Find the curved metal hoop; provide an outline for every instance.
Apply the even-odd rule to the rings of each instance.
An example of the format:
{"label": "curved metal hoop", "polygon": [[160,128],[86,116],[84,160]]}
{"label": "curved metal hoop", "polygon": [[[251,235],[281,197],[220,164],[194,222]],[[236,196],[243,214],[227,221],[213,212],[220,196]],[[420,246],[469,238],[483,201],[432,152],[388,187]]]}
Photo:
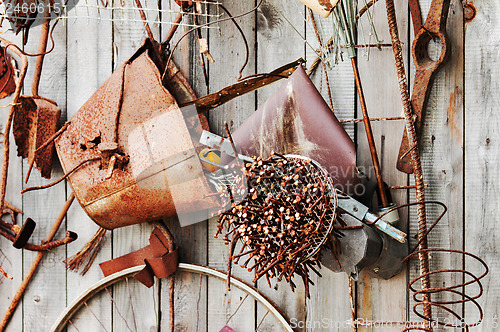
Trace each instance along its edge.
{"label": "curved metal hoop", "polygon": [[[102,290],[120,281],[132,276],[144,268],[144,264],[118,272],[102,279],[90,287],[74,300],[60,315],[49,331],[50,332],[58,332],[63,331],[71,317],[91,298]],[[231,284],[247,293],[267,308],[272,315],[278,320],[287,332],[294,332],[288,321],[288,320],[277,306],[254,287],[243,281],[235,277],[231,277]],[[178,267],[178,271],[196,273],[213,277],[223,280],[227,280],[227,274],[221,271],[210,267],[199,265],[183,263],[179,263]]]}

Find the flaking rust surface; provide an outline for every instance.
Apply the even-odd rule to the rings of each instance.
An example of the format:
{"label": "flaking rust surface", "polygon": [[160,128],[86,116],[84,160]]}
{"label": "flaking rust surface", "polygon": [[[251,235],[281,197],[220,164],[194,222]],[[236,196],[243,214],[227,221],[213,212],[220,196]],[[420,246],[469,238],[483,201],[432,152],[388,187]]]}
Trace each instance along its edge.
{"label": "flaking rust surface", "polygon": [[[118,128],[118,154],[129,155],[129,136],[132,131],[144,122],[157,116],[164,112],[178,112],[177,116],[183,118],[175,99],[161,83],[160,72],[147,51],[137,52],[123,70],[123,64],[84,105],[71,119],[71,124],[56,142],[57,149],[64,171],[69,172],[84,161],[102,157],[97,145],[89,149],[81,139],[95,140],[99,143],[113,142],[117,133],[116,120],[123,83],[123,96]],[[137,184],[129,164],[120,169],[114,169],[110,177],[107,169],[99,167],[100,163],[96,161],[87,163],[70,176],[69,180],[79,202],[90,217],[101,226],[109,229],[137,223],[156,220],[175,215],[176,211],[169,190],[150,188],[144,188]],[[202,207],[211,200],[202,200],[202,195],[208,191],[208,185],[202,183],[193,191],[192,198],[193,206]],[[186,128],[165,128],[169,131],[175,131],[172,136],[181,135],[189,135]],[[155,142],[164,145],[167,150],[169,145],[177,143],[170,141]],[[179,83],[177,91],[182,90]],[[184,88],[185,93],[189,91]]]}
{"label": "flaking rust surface", "polygon": [[52,160],[54,148],[53,142],[39,152],[35,153],[36,149],[46,142],[57,130],[61,111],[55,104],[50,101],[40,98],[36,98],[21,96],[15,112],[13,123],[13,132],[18,150],[18,155],[24,158],[28,158],[28,164],[35,158],[35,167],[40,170],[42,176],[46,178],[50,178],[52,166]]}

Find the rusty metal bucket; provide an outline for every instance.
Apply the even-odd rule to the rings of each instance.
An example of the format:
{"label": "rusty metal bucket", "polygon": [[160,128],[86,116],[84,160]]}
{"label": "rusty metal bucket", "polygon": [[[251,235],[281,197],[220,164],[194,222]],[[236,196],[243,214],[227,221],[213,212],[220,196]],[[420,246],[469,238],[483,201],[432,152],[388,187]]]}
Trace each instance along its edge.
{"label": "rusty metal bucket", "polygon": [[179,208],[184,213],[206,210],[217,205],[216,198],[204,197],[212,192],[204,177],[201,163],[198,158],[193,158],[198,148],[191,136],[207,128],[206,119],[195,114],[195,120],[182,113],[177,103],[185,102],[195,99],[194,93],[173,63],[168,68],[169,80],[162,85],[161,74],[165,66],[158,53],[159,45],[147,39],[142,47],[105,82],[71,119],[69,127],[56,141],[56,149],[65,173],[73,172],[69,176],[69,181],[80,204],[92,220],[104,228],[109,229],[161,219],[179,214]]}

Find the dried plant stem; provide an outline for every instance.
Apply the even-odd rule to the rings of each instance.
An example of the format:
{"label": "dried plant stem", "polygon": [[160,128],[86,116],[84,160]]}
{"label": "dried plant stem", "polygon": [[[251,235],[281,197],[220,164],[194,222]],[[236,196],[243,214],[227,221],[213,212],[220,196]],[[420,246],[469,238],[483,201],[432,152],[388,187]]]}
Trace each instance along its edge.
{"label": "dried plant stem", "polygon": [[230,142],[233,152],[235,156],[235,159],[238,165],[241,165],[241,163],[240,159],[238,155],[238,152],[234,143],[231,133],[229,129],[228,123],[229,122],[225,121],[224,125],[226,133]]}
{"label": "dried plant stem", "polygon": [[[0,207],[4,207],[9,162],[10,144],[10,131],[12,124],[15,109],[15,105],[18,103],[21,91],[24,84],[24,80],[27,72],[28,64],[27,58],[18,47],[13,47],[13,51],[20,57],[22,63],[22,67],[15,91],[13,96],[12,103],[5,126],[4,137],[3,161],[1,174],[0,185]],[[14,44],[0,37],[0,41],[4,43],[7,47]]]}
{"label": "dried plant stem", "polygon": [[[322,61],[324,71],[327,90],[331,111],[334,112],[333,102],[332,100],[332,96],[329,83],[329,78],[326,64]],[[321,39],[314,16],[311,9],[309,7],[308,9],[308,13],[312,23],[316,37],[319,43],[321,49],[323,46],[322,39]]]}
{"label": "dried plant stem", "polygon": [[[46,252],[39,252],[36,257],[32,264],[30,269],[25,276],[19,288],[13,298],[11,303],[4,316],[0,324],[0,332],[4,331],[23,295],[30,281],[43,258]],[[45,240],[47,242],[51,242],[55,235],[59,229],[69,208],[73,202],[75,197],[74,193],[71,193],[68,199],[64,205],[62,209]]]}
{"label": "dried plant stem", "polygon": [[376,178],[382,206],[385,207],[389,206],[389,201],[386,194],[382,176],[382,172],[377,152],[376,146],[369,116],[367,112],[367,108],[363,90],[359,73],[355,57],[351,57],[351,61],[356,85],[356,89],[358,93],[358,98],[362,112],[363,117],[363,121],[368,142],[370,148],[370,152],[376,176]]}
{"label": "dried plant stem", "polygon": [[83,275],[88,271],[92,264],[98,252],[104,241],[106,229],[99,227],[93,237],[84,245],[82,249],[75,254],[64,261],[67,269],[77,271],[81,266],[86,259],[90,256],[88,262],[85,266],[81,273]]}

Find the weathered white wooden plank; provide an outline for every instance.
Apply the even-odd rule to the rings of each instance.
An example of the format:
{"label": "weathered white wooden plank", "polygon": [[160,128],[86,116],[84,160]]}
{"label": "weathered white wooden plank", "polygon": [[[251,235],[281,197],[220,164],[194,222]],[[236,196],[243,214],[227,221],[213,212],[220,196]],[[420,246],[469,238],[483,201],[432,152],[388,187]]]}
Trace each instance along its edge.
{"label": "weathered white wooden plank", "polygon": [[[498,45],[500,41],[499,29],[500,25],[500,3],[491,0],[473,2],[477,9],[477,15],[473,21],[467,24],[465,36],[465,85],[466,89],[465,100],[466,120],[465,133],[466,137],[465,150],[466,155],[465,162],[465,244],[466,250],[480,256],[489,264],[490,273],[483,282],[484,292],[479,301],[484,311],[484,323],[471,331],[497,331],[500,314],[500,302],[498,277],[500,269],[498,257],[500,251],[498,237],[499,206],[500,192],[498,188],[499,177],[498,166],[500,159],[498,144],[500,137],[499,131],[500,119],[497,109],[500,102],[498,92],[500,81],[500,73],[498,69]],[[466,306],[466,321],[473,324],[478,318],[477,309],[471,304]],[[472,261],[466,260],[466,268],[478,276],[483,272],[480,265]],[[477,286],[467,288],[467,293],[472,294],[477,293]]]}
{"label": "weathered white wooden plank", "polygon": [[[292,24],[298,28],[301,34],[305,35],[304,17],[302,11],[298,11],[295,6],[291,6],[289,0],[268,0],[263,2],[257,13],[257,72],[262,73],[271,71],[285,64],[300,58],[305,58],[305,52],[302,37],[289,25]],[[276,303],[290,318],[299,321],[305,321],[306,316],[305,297],[305,289],[300,279],[296,281],[297,288],[292,292],[288,283],[284,280],[278,283],[277,289],[269,287],[266,280],[260,280],[258,284],[259,289]],[[257,106],[262,105],[266,100],[282,84],[286,84],[284,79],[272,85],[261,89],[257,91]],[[276,321],[265,318],[258,331],[274,331]],[[258,324],[268,310],[258,307],[257,318]],[[277,280],[272,280],[274,285]],[[304,8],[300,4],[298,8]]]}
{"label": "weathered white wooden plank", "polygon": [[[206,316],[207,304],[207,285],[206,278],[191,273],[183,273],[175,278],[175,295],[174,299],[175,313],[175,329],[181,331],[205,331],[207,322]],[[173,235],[178,248],[179,260],[184,262],[207,265],[207,221],[180,228],[177,218],[168,218],[165,223]],[[208,93],[200,63],[198,39],[195,32],[183,39],[173,54],[172,59],[191,85],[197,95],[202,96]],[[164,330],[169,326],[169,278],[165,278],[162,282],[161,291],[161,308],[163,313],[161,317],[161,325]],[[175,2],[168,0],[164,0],[161,8],[171,10],[175,13],[165,14],[163,21],[167,20],[173,22],[179,9]],[[177,30],[171,43],[171,50],[178,39],[190,29],[186,26],[181,26]],[[172,26],[168,24],[163,24],[161,28],[161,41],[165,38]],[[182,23],[193,24],[193,16],[185,15]],[[203,29],[202,33],[205,37],[208,33]]]}
{"label": "weathered white wooden plank", "polygon": [[[112,25],[108,11],[101,11],[101,21],[81,19],[68,21],[67,63],[68,97],[68,104],[67,119],[69,120],[110,75],[112,71]],[[68,303],[93,284],[103,277],[98,264],[111,258],[111,232],[107,232],[107,238],[96,257],[94,263],[88,272],[83,277],[79,272],[67,272],[67,295]],[[67,257],[74,255],[90,240],[98,228],[82,209],[76,201],[68,212],[67,221],[67,228],[78,233],[79,237],[67,250]],[[78,331],[76,328],[84,326],[86,330],[99,330],[103,324],[107,330],[111,330],[112,310],[110,302],[104,297],[103,301],[91,301],[90,310],[83,310],[73,321],[76,327],[70,326],[67,331]],[[84,10],[85,3],[79,3],[74,10],[75,12]],[[94,17],[98,15],[97,9],[89,8],[89,15]],[[68,194],[72,190],[68,183]]]}
{"label": "weathered white wooden plank", "polygon": [[[304,324],[308,331],[349,331],[351,326],[345,324],[352,318],[348,284],[348,276],[344,273],[335,273],[325,268],[321,269],[322,278],[313,274],[311,278],[315,284],[311,289],[311,299],[306,301],[307,309],[307,319]],[[327,69],[334,113],[338,119],[351,119],[355,117],[355,99],[354,80],[349,62],[341,62],[332,69]],[[318,55],[314,52],[319,46],[309,14],[303,13],[306,20],[306,38],[308,42],[306,46],[306,59],[309,68]],[[323,66],[321,62],[311,78],[313,82],[329,106],[330,105],[326,80]],[[314,15],[320,37],[325,44],[333,34],[332,23],[332,18],[324,18]],[[343,127],[354,140],[354,125],[348,124]]]}
{"label": "weathered white wooden plank", "polygon": [[[142,43],[147,36],[148,36],[144,25],[141,21],[140,15],[138,10],[131,11],[118,8],[113,11],[114,24],[113,37],[114,56],[113,61],[114,65],[114,69],[118,68],[122,63],[130,57],[133,53]],[[154,1],[149,0],[147,1],[141,1],[143,7],[152,9],[146,12],[148,20],[153,20],[157,15],[156,9],[158,8],[158,4]],[[123,1],[115,0],[113,4],[117,7],[123,6],[123,8],[136,8],[135,1],[131,0]],[[149,24],[155,38],[158,40],[160,29],[158,24]]]}
{"label": "weathered white wooden plank", "polygon": [[[448,213],[439,224],[429,235],[428,247],[459,249],[463,248],[463,238],[464,198],[463,185],[464,181],[463,130],[464,125],[463,82],[464,59],[463,54],[463,13],[461,1],[451,1],[447,24],[447,34],[449,38],[450,56],[447,63],[440,69],[435,79],[428,105],[421,138],[421,155],[424,174],[424,182],[428,185],[425,191],[427,200],[440,200],[449,207]],[[433,254],[430,263],[430,270],[446,269],[450,268],[454,269],[461,268],[463,263],[462,259],[459,255]],[[431,278],[431,286],[438,287],[447,287],[461,283],[462,275],[450,273]],[[428,227],[437,218],[442,211],[442,207],[427,205]],[[416,211],[412,208],[410,230],[411,248],[415,243],[413,235],[417,233]],[[456,319],[445,311],[433,308],[433,318],[440,321]],[[432,300],[457,300],[459,297],[448,294],[437,294],[432,296]],[[414,259],[410,264],[410,281],[418,275],[419,271],[415,265],[419,261]],[[430,1],[421,1],[424,18],[429,9]],[[439,56],[439,48],[432,44],[429,48],[431,56]],[[450,306],[460,314],[462,309],[460,305]],[[410,313],[411,320],[419,320],[411,311]],[[410,309],[414,303],[410,294]],[[413,191],[410,198],[414,200]]]}
{"label": "weathered white wooden plank", "polygon": [[[231,21],[220,23],[220,30],[210,30],[210,49],[215,61],[210,67],[210,79],[209,84],[210,92],[214,92],[236,82],[241,68],[245,60],[245,49],[243,41],[239,33]],[[226,286],[208,280],[208,331],[218,331],[224,326],[231,315],[235,312],[246,295],[242,292],[236,289],[227,292]],[[255,94],[248,94],[237,98],[210,112],[209,120],[212,131],[220,135],[226,136],[224,130],[224,121],[228,121],[230,130],[234,131],[255,109]],[[216,231],[216,220],[212,218],[209,222],[208,235],[208,262],[210,266],[226,270],[228,259],[228,246],[224,245],[221,235],[218,239],[212,238]],[[237,20],[246,36],[250,49],[249,62],[242,76],[255,74],[255,51],[253,45],[255,45],[255,14],[253,13]],[[247,299],[239,309],[239,314],[232,319],[229,325],[237,330],[247,331],[254,330],[255,318],[255,304]],[[227,0],[222,2],[233,15],[247,11],[255,6],[254,2],[244,2],[233,0]],[[251,282],[253,275],[235,264],[233,271],[234,275]]]}
{"label": "weathered white wooden plank", "polygon": [[[366,101],[368,114],[371,118],[394,117],[401,115],[402,105],[399,91],[392,47],[386,47],[379,51],[375,48],[367,49],[359,49],[357,60]],[[384,321],[404,321],[407,316],[406,306],[407,296],[407,268],[403,268],[399,275],[388,280],[379,279],[368,275],[365,270],[361,275],[358,284],[358,315],[362,320],[379,322]],[[383,122],[372,122],[373,133],[382,170],[383,180],[390,186],[407,185],[407,175],[396,170],[395,166],[404,125],[404,121],[385,121]],[[382,43],[390,43],[385,3],[381,1],[373,6],[370,12],[362,16],[359,22],[358,39],[358,44],[371,44],[376,43],[374,35],[371,31],[368,15],[371,14],[378,37]],[[357,128],[357,153],[358,167],[373,181],[377,181],[363,123],[358,123]],[[396,10],[400,38],[404,45],[403,51],[407,59],[408,51],[408,12],[406,3],[396,3]],[[394,203],[398,205],[407,203],[407,191],[397,190],[391,192]],[[406,210],[400,210],[400,228],[407,232],[408,223]],[[401,331],[400,327],[384,326],[384,331]],[[360,327],[359,331],[372,331],[378,328]],[[358,98],[358,117],[362,117]]]}
{"label": "weathered white wooden plank", "polygon": [[[240,34],[231,21],[220,23],[220,29],[216,30],[210,30],[210,47],[215,63],[210,65],[210,92],[215,92],[231,84],[236,83],[241,68],[245,60],[245,46]],[[255,98],[251,93],[235,99],[218,108],[211,111],[209,119],[212,130],[217,133],[225,136],[224,125],[224,121],[228,121],[230,125],[230,130],[235,130],[255,109]],[[255,14],[252,13],[237,20],[246,36],[250,49],[249,60],[245,70],[243,72],[243,77],[255,73],[255,50],[253,46],[255,43]],[[245,2],[245,4],[232,0],[227,0],[222,3],[234,15],[248,11],[255,6],[253,2]]]}
{"label": "weathered white wooden plank", "polygon": [[[0,266],[14,279],[10,280],[3,277],[0,277],[0,308],[1,315],[3,315],[9,306],[14,295],[22,281],[23,277],[22,251],[13,247],[11,242],[1,237],[0,242]],[[22,197],[20,191],[22,188],[22,160],[17,157],[17,149],[15,145],[13,136],[11,133],[10,138],[9,171],[6,191],[6,200],[14,205],[21,210],[23,206]],[[8,330],[15,331],[22,330],[22,321],[23,317],[22,306],[22,301],[21,301],[8,326]],[[2,35],[2,37],[14,43],[20,43],[22,39],[20,35],[16,36],[13,32],[9,31]],[[0,121],[2,134],[4,131],[4,126],[7,119],[7,112],[0,112]],[[1,105],[5,106],[12,102],[12,96],[1,100]],[[16,219],[18,225],[23,223],[25,217],[19,214]],[[0,150],[3,156],[3,143]],[[8,23],[4,22],[3,27]],[[19,67],[22,64],[18,63]]]}
{"label": "weathered white wooden plank", "polygon": [[[48,330],[56,316],[64,309],[66,301],[66,275],[65,266],[61,263],[66,257],[66,247],[60,247],[49,252],[45,255],[24,296],[23,311],[24,315],[24,330]],[[40,82],[39,94],[56,101],[61,109],[61,116],[65,118],[66,110],[66,27],[58,23],[53,34],[56,46],[52,52],[45,56],[44,65]],[[66,200],[66,192],[64,184],[59,185],[42,191],[29,192],[23,195],[23,206],[26,217],[30,216],[38,223],[31,240],[34,243],[40,243],[47,235]],[[28,183],[25,187],[49,183],[62,176],[62,170],[55,162],[51,180],[42,179],[39,172],[34,169]],[[25,49],[30,53],[36,53],[40,34],[40,26],[30,30],[30,37]],[[31,82],[33,77],[34,63],[34,57],[31,61],[24,90],[26,94],[31,94]],[[25,251],[23,257],[24,271],[28,271],[37,253]],[[64,237],[65,227],[63,224],[55,238]],[[29,168],[25,160],[23,166],[24,173]]]}
{"label": "weathered white wooden plank", "polygon": [[[117,303],[122,303],[124,307],[113,308],[113,329],[118,330],[126,330],[127,323],[133,322],[138,330],[145,331],[158,326],[159,320],[157,307],[159,294],[158,283],[153,287],[148,289],[142,285],[119,285],[114,288],[113,296],[117,299]],[[143,23],[133,19],[141,19],[137,10],[133,12],[116,10],[113,15],[117,19],[114,23],[113,28],[114,70],[118,67],[133,54],[147,36]],[[141,248],[149,244],[149,237],[153,229],[151,224],[140,224],[113,230],[113,257],[118,257]],[[116,0],[114,6],[134,7],[136,3],[132,0],[122,1]],[[152,9],[158,8],[156,3],[148,2],[148,7]],[[159,31],[158,27],[151,26],[153,33],[157,35]],[[131,296],[134,300],[133,307],[127,305]],[[148,17],[155,15],[154,11],[150,11]],[[114,319],[121,314],[124,319]]]}

